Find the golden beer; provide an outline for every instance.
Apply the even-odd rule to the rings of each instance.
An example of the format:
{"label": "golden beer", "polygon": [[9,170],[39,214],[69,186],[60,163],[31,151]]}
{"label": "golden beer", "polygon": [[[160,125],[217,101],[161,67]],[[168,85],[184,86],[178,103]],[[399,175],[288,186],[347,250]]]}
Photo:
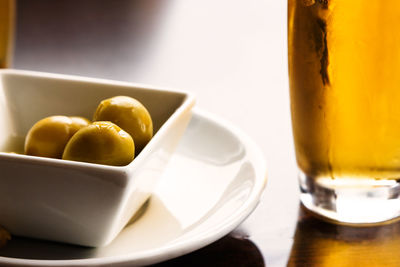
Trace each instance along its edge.
{"label": "golden beer", "polygon": [[362,177],[400,179],[400,1],[362,0],[289,0],[289,68],[293,127],[298,164],[302,171],[309,176],[354,177]]}
{"label": "golden beer", "polygon": [[288,0],[288,32],[289,76],[293,130],[297,160],[300,171],[301,200],[306,207],[333,220],[352,223],[373,223],[391,219],[400,216],[400,1],[364,0]]}
{"label": "golden beer", "polygon": [[4,68],[9,67],[12,51],[13,34],[14,28],[14,12],[15,4],[14,0],[0,0],[0,68]]}

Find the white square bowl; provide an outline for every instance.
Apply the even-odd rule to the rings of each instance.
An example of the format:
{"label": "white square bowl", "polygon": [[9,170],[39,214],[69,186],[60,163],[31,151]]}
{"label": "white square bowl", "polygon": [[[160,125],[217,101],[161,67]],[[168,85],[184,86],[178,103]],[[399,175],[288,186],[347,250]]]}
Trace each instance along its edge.
{"label": "white square bowl", "polygon": [[[0,224],[9,230],[12,234],[87,246],[103,246],[111,242],[151,194],[191,117],[191,109],[194,104],[194,97],[188,92],[154,88],[128,83],[54,74],[15,70],[0,70]],[[134,97],[144,104],[151,114],[154,126],[154,137],[136,158],[129,165],[120,167],[6,153],[10,151],[22,151],[25,136],[32,125],[42,118],[53,115],[82,116],[91,119],[100,101],[118,95],[124,95]]]}

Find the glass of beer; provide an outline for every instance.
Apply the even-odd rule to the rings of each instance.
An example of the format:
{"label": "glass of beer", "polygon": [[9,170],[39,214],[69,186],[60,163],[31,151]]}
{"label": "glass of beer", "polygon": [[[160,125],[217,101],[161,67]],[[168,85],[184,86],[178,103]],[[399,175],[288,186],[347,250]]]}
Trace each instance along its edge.
{"label": "glass of beer", "polygon": [[400,217],[400,29],[400,1],[365,0],[288,0],[288,35],[289,77],[293,133],[300,181],[301,201],[308,209],[328,220],[346,224],[375,224]]}
{"label": "glass of beer", "polygon": [[14,28],[15,0],[0,0],[0,68],[6,68],[10,66],[12,53],[13,41]]}

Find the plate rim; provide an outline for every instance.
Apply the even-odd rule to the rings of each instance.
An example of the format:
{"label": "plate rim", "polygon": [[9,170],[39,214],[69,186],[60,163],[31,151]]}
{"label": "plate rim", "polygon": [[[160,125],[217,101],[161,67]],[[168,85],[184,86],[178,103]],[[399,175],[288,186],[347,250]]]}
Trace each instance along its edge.
{"label": "plate rim", "polygon": [[200,237],[198,233],[195,239],[183,240],[138,253],[98,258],[55,260],[29,259],[15,258],[0,256],[0,263],[10,266],[104,266],[112,264],[116,266],[124,264],[154,264],[187,254],[196,250],[204,247],[221,238],[233,230],[239,225],[252,213],[259,203],[267,183],[267,165],[264,154],[256,143],[246,134],[236,126],[224,119],[210,112],[195,107],[192,111],[193,115],[205,120],[209,121],[227,130],[236,136],[241,143],[254,155],[250,161],[258,168],[255,168],[255,182],[253,187],[249,196],[238,209],[221,222],[202,232]]}

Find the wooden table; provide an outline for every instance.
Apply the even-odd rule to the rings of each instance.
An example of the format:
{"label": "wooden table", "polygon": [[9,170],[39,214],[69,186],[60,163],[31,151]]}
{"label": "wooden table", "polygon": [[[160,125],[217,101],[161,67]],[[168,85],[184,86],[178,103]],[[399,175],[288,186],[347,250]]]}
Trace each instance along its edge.
{"label": "wooden table", "polygon": [[220,240],[191,254],[159,264],[158,266],[373,266],[400,266],[400,223],[370,228],[353,228],[325,223],[311,216],[299,205],[297,175],[291,131],[287,75],[286,34],[286,1],[264,0],[233,1],[229,0],[80,0],[19,0],[17,12],[17,30],[14,63],[15,68],[88,76],[181,88],[197,93],[197,106],[224,118],[238,126],[251,136],[262,149],[268,163],[268,184],[260,204],[251,216],[234,231]]}

